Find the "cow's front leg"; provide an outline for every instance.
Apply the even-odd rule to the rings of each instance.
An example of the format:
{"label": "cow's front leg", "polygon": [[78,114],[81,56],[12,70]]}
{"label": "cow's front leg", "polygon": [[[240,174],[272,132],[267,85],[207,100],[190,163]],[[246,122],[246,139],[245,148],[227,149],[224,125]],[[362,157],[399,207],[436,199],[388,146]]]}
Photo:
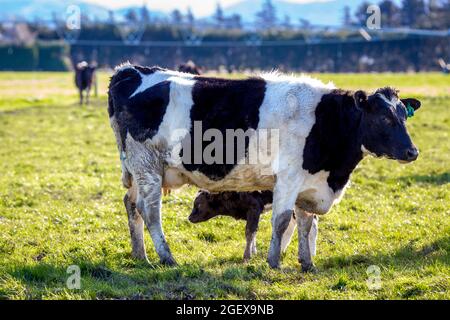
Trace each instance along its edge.
{"label": "cow's front leg", "polygon": [[175,265],[176,262],[172,256],[170,249],[167,243],[162,229],[161,214],[161,199],[162,177],[160,174],[152,173],[145,173],[136,177],[136,181],[138,185],[138,191],[137,208],[142,215],[144,221],[149,231],[157,253],[159,256],[161,263],[168,265]]}
{"label": "cow's front leg", "polygon": [[[298,227],[298,259],[302,267],[302,272],[314,271],[315,267],[312,260],[312,253],[310,240],[312,240],[310,237],[310,232],[312,227],[314,223],[314,214],[309,213],[303,210],[296,206],[296,212]],[[314,237],[314,249],[315,247],[315,235]]]}
{"label": "cow's front leg", "polygon": [[244,261],[248,261],[257,251],[256,246],[256,236],[258,228],[259,223],[260,215],[259,213],[253,211],[249,211],[247,214],[246,233],[246,247],[244,253]]}
{"label": "cow's front leg", "polygon": [[132,256],[138,259],[147,260],[144,241],[144,222],[140,214],[136,209],[137,191],[136,185],[133,185],[128,191],[123,200],[128,216],[129,231],[130,231],[132,250]]}
{"label": "cow's front leg", "polygon": [[268,260],[270,267],[275,268],[279,268],[282,239],[290,224],[293,215],[293,211],[300,186],[301,180],[287,175],[285,179],[281,177],[277,176],[277,181],[274,189],[272,223],[272,237],[269,251]]}

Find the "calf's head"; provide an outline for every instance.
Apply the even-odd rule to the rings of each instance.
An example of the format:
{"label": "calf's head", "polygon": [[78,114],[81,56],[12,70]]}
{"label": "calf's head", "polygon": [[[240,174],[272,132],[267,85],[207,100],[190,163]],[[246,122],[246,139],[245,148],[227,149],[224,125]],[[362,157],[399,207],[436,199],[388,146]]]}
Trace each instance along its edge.
{"label": "calf's head", "polygon": [[188,218],[190,222],[195,223],[203,222],[208,220],[216,216],[217,216],[217,207],[215,198],[212,194],[207,191],[202,191],[198,192],[194,201],[193,208],[189,217]]}
{"label": "calf's head", "polygon": [[419,154],[418,150],[411,140],[406,127],[406,123],[407,117],[420,108],[420,101],[410,98],[404,99],[400,99],[397,91],[388,87],[379,89],[372,95],[368,96],[362,91],[355,92],[355,99],[357,107],[362,111],[362,121],[361,125],[362,145],[363,151],[371,154],[377,157],[385,157],[396,160],[403,163],[411,162],[417,159]]}

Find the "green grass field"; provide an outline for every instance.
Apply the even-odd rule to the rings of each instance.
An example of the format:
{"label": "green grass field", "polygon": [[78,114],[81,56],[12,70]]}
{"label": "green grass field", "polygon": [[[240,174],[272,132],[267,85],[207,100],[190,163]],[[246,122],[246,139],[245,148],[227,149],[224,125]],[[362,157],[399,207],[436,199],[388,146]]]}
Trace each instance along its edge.
{"label": "green grass field", "polygon": [[[151,265],[132,260],[126,215],[121,201],[125,191],[121,186],[119,159],[106,109],[107,74],[100,74],[100,96],[88,107],[79,107],[71,73],[0,73],[0,299],[349,299],[450,299],[450,78],[440,74],[317,75],[324,81],[332,80],[340,87],[352,89],[371,89],[390,84],[400,89],[402,96],[414,96],[422,99],[423,107],[408,123],[409,131],[422,153],[417,161],[406,166],[387,160],[365,159],[353,174],[351,185],[341,203],[319,221],[318,253],[315,260],[319,272],[314,274],[301,274],[297,258],[297,236],[282,259],[282,270],[269,270],[266,259],[271,233],[270,214],[263,215],[258,236],[258,254],[248,265],[241,262],[244,246],[244,224],[224,216],[196,226],[187,221],[195,188],[184,188],[163,199],[163,217],[165,232],[179,266],[171,268],[160,266],[147,231],[146,244]],[[67,267],[76,264],[81,268],[81,289],[67,289]],[[380,290],[369,290],[367,270],[372,264],[380,267]]]}

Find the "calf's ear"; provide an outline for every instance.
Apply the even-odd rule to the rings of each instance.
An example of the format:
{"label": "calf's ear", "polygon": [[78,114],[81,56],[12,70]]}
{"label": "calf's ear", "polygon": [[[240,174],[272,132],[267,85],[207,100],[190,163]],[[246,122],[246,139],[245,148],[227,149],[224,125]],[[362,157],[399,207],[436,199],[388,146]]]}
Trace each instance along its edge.
{"label": "calf's ear", "polygon": [[367,93],[361,90],[354,92],[354,99],[357,107],[362,109],[363,108],[367,105],[368,102]]}
{"label": "calf's ear", "polygon": [[402,103],[406,106],[408,106],[408,103],[414,110],[418,110],[420,108],[421,104],[422,103],[418,100],[413,98],[407,98],[405,99],[401,99]]}

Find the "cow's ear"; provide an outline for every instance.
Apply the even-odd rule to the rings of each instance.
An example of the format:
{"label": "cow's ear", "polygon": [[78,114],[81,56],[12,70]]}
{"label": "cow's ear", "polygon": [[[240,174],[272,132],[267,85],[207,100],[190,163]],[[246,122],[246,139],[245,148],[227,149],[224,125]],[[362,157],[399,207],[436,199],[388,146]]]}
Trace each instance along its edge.
{"label": "cow's ear", "polygon": [[354,99],[357,107],[362,109],[363,108],[367,105],[368,101],[366,100],[368,100],[366,92],[359,90],[354,93]]}
{"label": "cow's ear", "polygon": [[413,98],[408,98],[404,99],[401,99],[402,103],[407,107],[409,104],[414,110],[418,110],[420,108],[421,104],[422,103],[418,100]]}

